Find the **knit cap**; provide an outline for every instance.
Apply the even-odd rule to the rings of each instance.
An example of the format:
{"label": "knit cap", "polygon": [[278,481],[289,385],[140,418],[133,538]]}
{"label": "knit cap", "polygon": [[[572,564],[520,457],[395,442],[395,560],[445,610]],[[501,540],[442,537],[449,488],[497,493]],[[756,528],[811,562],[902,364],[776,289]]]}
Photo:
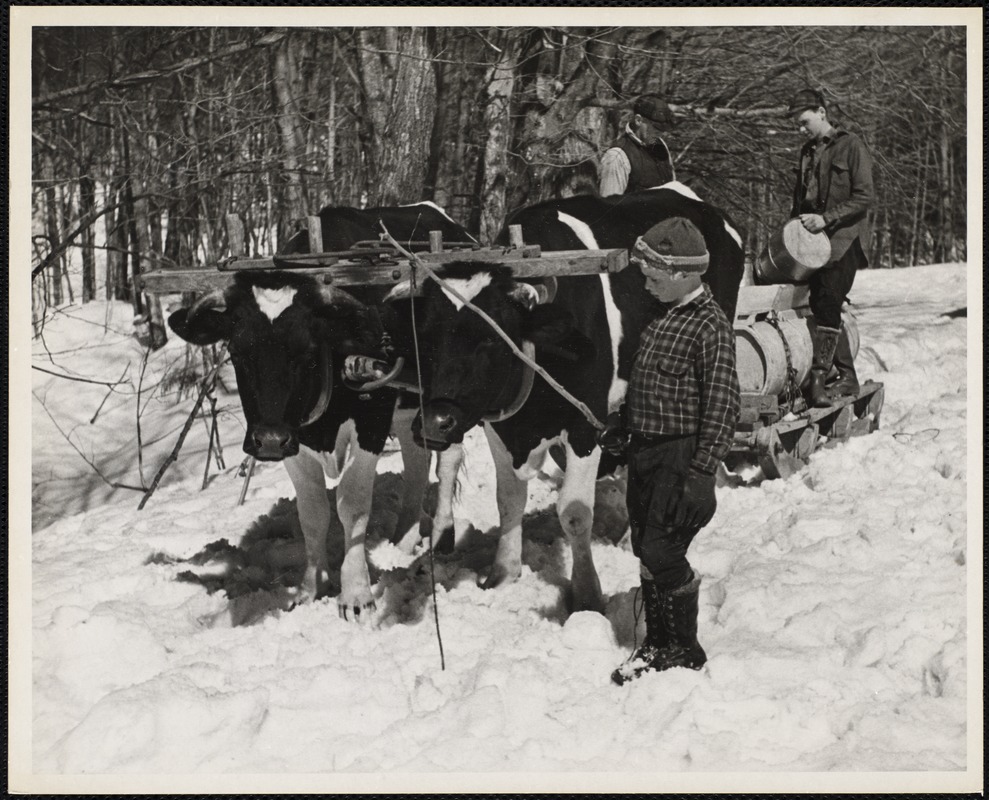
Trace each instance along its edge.
{"label": "knit cap", "polygon": [[688,220],[682,217],[672,217],[658,223],[637,239],[632,250],[632,260],[648,267],[691,273],[702,274],[706,272],[710,260],[704,239],[699,230]]}

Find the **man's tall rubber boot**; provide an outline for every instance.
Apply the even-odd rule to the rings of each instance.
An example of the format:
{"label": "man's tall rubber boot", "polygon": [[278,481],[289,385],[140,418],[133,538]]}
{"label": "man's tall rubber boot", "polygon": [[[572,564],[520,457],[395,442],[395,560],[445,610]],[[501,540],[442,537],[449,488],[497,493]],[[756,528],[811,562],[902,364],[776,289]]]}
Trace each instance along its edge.
{"label": "man's tall rubber boot", "polygon": [[857,395],[860,390],[860,386],[855,369],[847,328],[842,325],[835,350],[833,362],[837,372],[837,380],[827,389],[832,398],[836,398]]}
{"label": "man's tall rubber boot", "polygon": [[839,329],[822,326],[817,326],[813,335],[813,354],[808,387],[808,404],[813,407],[825,407],[831,404],[831,400],[826,390],[825,382],[832,365],[839,333]]}

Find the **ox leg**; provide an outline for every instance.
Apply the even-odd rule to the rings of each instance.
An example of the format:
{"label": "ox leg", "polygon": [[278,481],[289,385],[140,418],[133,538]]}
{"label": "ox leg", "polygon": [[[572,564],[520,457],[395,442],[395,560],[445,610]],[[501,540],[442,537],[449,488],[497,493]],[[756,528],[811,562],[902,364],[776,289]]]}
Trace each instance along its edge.
{"label": "ox leg", "polygon": [[403,478],[401,503],[393,539],[402,551],[410,554],[420,539],[419,527],[421,519],[423,498],[429,483],[429,472],[431,461],[431,452],[415,444],[411,430],[411,423],[416,413],[416,409],[396,409],[393,419],[392,430],[399,442],[403,461]]}
{"label": "ox leg", "polygon": [[500,521],[500,536],[494,562],[482,586],[486,589],[517,581],[521,574],[522,558],[522,523],[527,497],[527,481],[520,479],[513,468],[512,457],[501,439],[489,424],[485,424],[484,429],[488,440],[496,471],[496,495]]}
{"label": "ox leg", "polygon": [[453,444],[446,450],[439,453],[437,461],[437,475],[438,479],[436,507],[432,522],[431,544],[439,552],[452,552],[455,541],[455,533],[453,513],[453,502],[460,468],[463,462],[464,453],[462,444]]}
{"label": "ox leg", "polygon": [[327,495],[323,462],[313,450],[303,446],[298,455],[285,459],[284,464],[295,489],[299,519],[305,542],[306,558],[306,569],[297,602],[311,601],[320,596],[328,578],[328,566],[326,542],[331,519],[331,506]]}
{"label": "ox leg", "polygon": [[337,489],[337,510],[344,532],[344,557],[341,569],[341,591],[336,601],[341,618],[366,622],[375,606],[368,570],[365,545],[367,528],[370,514],[378,455],[365,450],[359,445],[355,434],[351,441],[348,460],[343,469]]}
{"label": "ox leg", "polygon": [[572,611],[596,611],[603,614],[604,604],[599,579],[593,562],[591,546],[595,484],[601,452],[597,446],[586,458],[578,458],[568,442],[566,448],[566,471],[563,485],[558,496],[557,509],[561,527],[569,539],[572,551],[573,563],[571,578]]}

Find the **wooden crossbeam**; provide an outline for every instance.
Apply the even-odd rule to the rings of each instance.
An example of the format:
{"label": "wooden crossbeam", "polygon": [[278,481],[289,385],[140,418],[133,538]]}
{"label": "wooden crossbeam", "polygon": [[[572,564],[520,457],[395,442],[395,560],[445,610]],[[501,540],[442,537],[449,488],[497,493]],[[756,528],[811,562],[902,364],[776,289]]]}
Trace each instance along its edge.
{"label": "wooden crossbeam", "polygon": [[[520,250],[506,251],[496,248],[456,252],[424,253],[417,256],[425,263],[434,267],[453,260],[500,263],[510,266],[516,278],[596,274],[621,271],[628,263],[628,255],[625,249],[559,251],[542,253],[535,249],[525,247]],[[333,263],[319,263],[321,259],[332,262],[337,255],[317,254],[289,258],[314,265],[291,269],[293,273],[313,275],[324,283],[340,286],[375,285],[392,285],[410,278],[411,268],[406,260],[382,263],[369,263],[365,261],[338,260]],[[143,291],[153,293],[200,292],[223,288],[232,283],[234,271],[244,269],[271,269],[275,267],[273,258],[235,259],[224,264],[224,269],[158,270],[142,274],[139,278]]]}

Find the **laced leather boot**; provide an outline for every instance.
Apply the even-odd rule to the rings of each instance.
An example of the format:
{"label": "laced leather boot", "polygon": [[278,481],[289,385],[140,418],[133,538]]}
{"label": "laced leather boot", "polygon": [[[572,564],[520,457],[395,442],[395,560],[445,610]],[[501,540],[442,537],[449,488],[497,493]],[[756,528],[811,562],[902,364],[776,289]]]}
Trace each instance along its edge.
{"label": "laced leather boot", "polygon": [[813,335],[813,348],[812,365],[809,376],[808,393],[808,404],[813,407],[825,407],[831,404],[831,400],[825,386],[827,376],[832,366],[838,337],[839,329],[822,326],[817,326]]}
{"label": "laced leather boot", "polygon": [[651,671],[662,671],[677,667],[699,670],[706,662],[706,654],[697,640],[697,624],[700,577],[695,575],[692,580],[683,586],[670,591],[660,591],[652,581],[642,581],[646,612],[647,635],[644,644],[638,648],[629,660],[613,672],[611,678],[613,683],[621,685]]}

